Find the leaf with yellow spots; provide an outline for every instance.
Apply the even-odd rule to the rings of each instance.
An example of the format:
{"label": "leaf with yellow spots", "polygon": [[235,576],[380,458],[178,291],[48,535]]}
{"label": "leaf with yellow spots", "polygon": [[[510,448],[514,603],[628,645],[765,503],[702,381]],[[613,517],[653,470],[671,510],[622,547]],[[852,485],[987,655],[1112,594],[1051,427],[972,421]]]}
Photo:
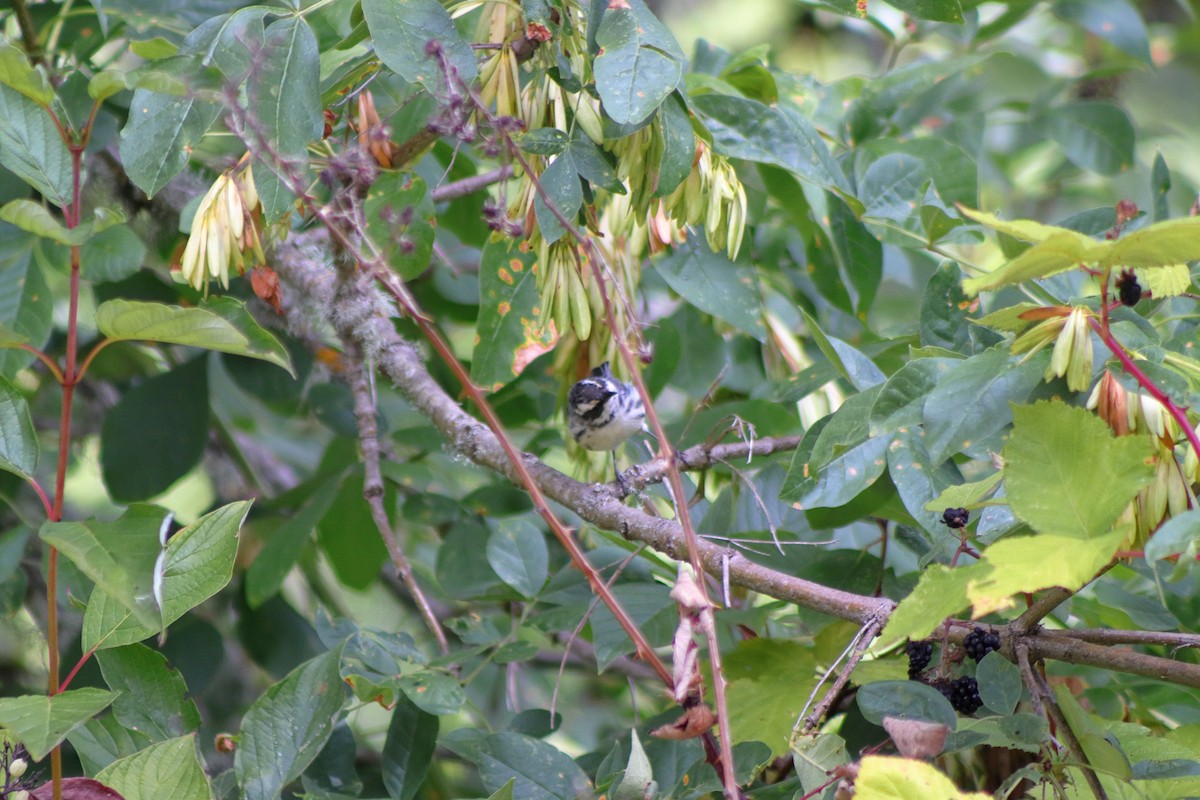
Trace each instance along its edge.
{"label": "leaf with yellow spots", "polygon": [[476,341],[471,367],[471,380],[486,389],[496,390],[517,377],[533,360],[553,347],[558,337],[552,329],[543,331],[538,325],[536,306],[538,299],[535,276],[536,260],[535,254],[523,251],[504,240],[487,243],[482,254],[480,268],[480,306],[476,326]]}

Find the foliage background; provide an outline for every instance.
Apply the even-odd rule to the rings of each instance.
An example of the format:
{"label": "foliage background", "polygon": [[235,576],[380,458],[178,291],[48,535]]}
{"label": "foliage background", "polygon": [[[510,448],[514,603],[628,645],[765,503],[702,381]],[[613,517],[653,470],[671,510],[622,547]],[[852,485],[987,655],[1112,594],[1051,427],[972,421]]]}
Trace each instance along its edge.
{"label": "foliage background", "polygon": [[[6,345],[29,344],[61,364],[105,341],[73,397],[69,445],[56,465],[64,395],[52,369],[18,346],[3,351],[5,449],[0,722],[39,759],[65,740],[63,773],[97,778],[131,797],[502,797],[511,778],[514,797],[642,796],[651,775],[662,798],[721,793],[717,741],[650,737],[680,711],[563,551],[495,443],[453,409],[483,415],[403,300],[423,308],[488,398],[515,444],[539,457],[532,475],[651,646],[666,655],[683,619],[702,627],[704,612],[675,605],[676,562],[690,559],[657,461],[630,475],[646,495],[630,506],[569,478],[602,479],[608,467],[564,446],[560,402],[568,384],[605,356],[630,376],[597,292],[572,308],[556,347],[513,375],[515,353],[548,341],[490,313],[501,296],[534,312],[533,285],[501,286],[514,257],[484,223],[530,185],[485,179],[462,197],[431,194],[506,164],[504,128],[477,114],[475,139],[417,37],[404,39],[407,4],[326,2],[294,15],[282,5],[220,18],[243,4],[20,4],[6,15],[0,189],[0,228],[0,317]],[[620,262],[637,301],[616,320],[640,319],[651,359],[643,374],[672,443],[687,450],[686,491],[721,610],[702,649],[707,702],[724,693],[738,781],[755,797],[833,797],[846,765],[860,763],[859,797],[926,797],[938,777],[911,760],[859,758],[884,741],[883,716],[923,718],[953,729],[936,766],[961,789],[1014,795],[1190,797],[1200,772],[1195,645],[1195,474],[1172,484],[1144,464],[1189,466],[1180,428],[1115,438],[1083,405],[1105,368],[1123,374],[1096,335],[1081,388],[1052,364],[1051,346],[1023,361],[1004,328],[968,321],[1025,302],[1098,308],[1096,282],[1079,271],[1046,272],[976,299],[960,283],[1021,254],[1021,231],[966,216],[955,204],[1096,236],[1187,217],[1197,195],[1198,29],[1185,3],[871,3],[863,20],[850,3],[656,6],[684,47],[693,133],[709,142],[745,190],[746,233],[732,262],[707,223],[652,258]],[[279,297],[244,278],[198,291],[173,279],[200,198],[250,143],[269,263],[283,282]],[[1156,297],[1113,313],[1112,335],[1145,358],[1144,376],[1184,408],[1196,404],[1192,273],[1171,290],[1160,268],[1197,258],[1190,226],[1178,258],[1132,265]],[[554,199],[601,244],[615,243],[613,186],[669,167],[640,160],[644,144],[609,119],[591,173],[542,175]],[[940,674],[976,676],[985,708],[971,719],[907,676],[899,641],[936,634]],[[908,596],[814,737],[792,735],[823,675],[838,677]],[[356,92],[366,81],[387,130],[361,140],[405,167],[362,181]],[[957,647],[970,625],[939,629],[944,617],[973,617],[1004,633],[1005,649],[974,667]],[[443,652],[379,530],[381,509],[447,638]],[[356,240],[332,248],[324,231],[369,232],[399,281],[373,272]],[[480,9],[472,10],[442,44],[466,73]],[[59,649],[75,705],[42,703]],[[121,301],[164,304],[173,333],[155,333]],[[941,507],[971,507],[968,549],[939,521]],[[1126,505],[1161,501],[1163,510],[1129,539]],[[39,102],[86,139],[60,151]],[[527,138],[520,151],[533,160],[556,152],[553,139]],[[527,87],[551,65],[549,44],[520,75]],[[555,227],[544,197],[529,214],[538,236]],[[313,201],[272,229],[293,203],[296,173]],[[160,574],[177,603],[145,601]],[[162,562],[158,531],[169,509],[174,532]],[[1126,198],[1144,213],[1119,224],[1115,204]],[[633,71],[635,89],[657,88],[662,76]],[[32,787],[53,773],[48,757],[29,774]],[[215,547],[185,559],[183,542],[204,540]],[[82,164],[80,197],[73,197],[71,152]],[[712,642],[719,642],[724,678],[711,674]],[[47,101],[26,57],[50,77]],[[1094,511],[1064,522],[1063,507]]]}

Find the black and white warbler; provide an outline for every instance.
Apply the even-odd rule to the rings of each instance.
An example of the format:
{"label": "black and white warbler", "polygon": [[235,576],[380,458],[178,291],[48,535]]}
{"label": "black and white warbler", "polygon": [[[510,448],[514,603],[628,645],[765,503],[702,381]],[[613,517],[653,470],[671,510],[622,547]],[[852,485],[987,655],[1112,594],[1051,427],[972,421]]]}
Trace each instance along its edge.
{"label": "black and white warbler", "polygon": [[585,449],[597,451],[613,451],[631,436],[645,427],[645,407],[635,387],[614,378],[607,361],[592,370],[590,376],[575,383],[569,391],[567,401],[567,419],[569,434]]}

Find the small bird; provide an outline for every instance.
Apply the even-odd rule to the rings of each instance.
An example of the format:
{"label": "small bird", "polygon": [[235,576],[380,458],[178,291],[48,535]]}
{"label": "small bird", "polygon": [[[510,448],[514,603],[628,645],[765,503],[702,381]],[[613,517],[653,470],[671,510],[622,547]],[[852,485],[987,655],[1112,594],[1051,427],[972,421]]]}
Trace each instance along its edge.
{"label": "small bird", "polygon": [[[614,455],[614,468],[616,470],[615,449],[635,433],[645,429],[645,407],[635,387],[614,378],[606,362],[592,370],[590,376],[575,383],[569,391],[567,401],[567,419],[570,435],[585,449],[597,451],[612,451]],[[618,471],[617,480],[622,482]]]}

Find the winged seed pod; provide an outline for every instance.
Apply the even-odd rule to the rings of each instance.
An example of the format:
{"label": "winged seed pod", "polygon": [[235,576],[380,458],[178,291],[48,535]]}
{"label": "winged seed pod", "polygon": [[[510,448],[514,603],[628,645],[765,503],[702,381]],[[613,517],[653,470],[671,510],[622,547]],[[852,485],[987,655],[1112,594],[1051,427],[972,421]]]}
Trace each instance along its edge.
{"label": "winged seed pod", "polygon": [[1056,340],[1050,363],[1043,378],[1050,380],[1052,376],[1066,377],[1068,389],[1077,392],[1086,390],[1090,386],[1093,363],[1093,348],[1090,328],[1087,321],[1088,313],[1084,308],[1074,308],[1071,313]]}
{"label": "winged seed pod", "polygon": [[216,279],[223,288],[228,288],[228,277],[231,264],[241,274],[245,272],[249,256],[254,264],[265,264],[258,217],[259,202],[249,161],[244,158],[242,163],[219,176],[201,200],[193,217],[190,235],[180,263],[180,272],[183,280],[197,290],[205,290],[209,280]]}

